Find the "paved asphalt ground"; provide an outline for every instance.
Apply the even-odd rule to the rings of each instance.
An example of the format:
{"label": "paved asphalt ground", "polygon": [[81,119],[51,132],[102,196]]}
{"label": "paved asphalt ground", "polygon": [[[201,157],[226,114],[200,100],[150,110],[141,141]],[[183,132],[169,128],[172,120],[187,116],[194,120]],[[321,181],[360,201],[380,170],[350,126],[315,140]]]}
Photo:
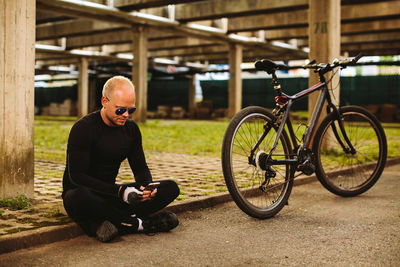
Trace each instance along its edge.
{"label": "paved asphalt ground", "polygon": [[0,266],[166,266],[305,266],[400,266],[400,164],[385,168],[384,174],[375,186],[365,194],[354,198],[341,198],[330,193],[317,182],[294,187],[288,205],[274,218],[266,220],[259,220],[249,217],[240,211],[233,202],[218,205],[214,207],[195,211],[179,213],[181,225],[169,233],[159,233],[153,236],[139,234],[121,237],[111,243],[104,244],[86,236],[81,236],[68,240],[0,255]]}

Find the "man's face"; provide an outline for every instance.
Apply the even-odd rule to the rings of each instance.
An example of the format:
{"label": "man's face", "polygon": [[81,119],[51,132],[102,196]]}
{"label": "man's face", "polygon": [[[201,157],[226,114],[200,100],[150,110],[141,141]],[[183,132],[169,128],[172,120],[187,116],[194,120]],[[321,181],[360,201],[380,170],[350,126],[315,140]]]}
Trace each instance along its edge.
{"label": "man's face", "polygon": [[[130,84],[125,82],[120,82],[122,83],[117,84],[110,96],[102,96],[102,103],[104,111],[105,118],[105,123],[110,126],[123,126],[126,122],[126,120],[130,117],[129,110],[135,106],[135,94],[133,89]],[[121,114],[116,114],[123,109],[125,109],[125,112]]]}

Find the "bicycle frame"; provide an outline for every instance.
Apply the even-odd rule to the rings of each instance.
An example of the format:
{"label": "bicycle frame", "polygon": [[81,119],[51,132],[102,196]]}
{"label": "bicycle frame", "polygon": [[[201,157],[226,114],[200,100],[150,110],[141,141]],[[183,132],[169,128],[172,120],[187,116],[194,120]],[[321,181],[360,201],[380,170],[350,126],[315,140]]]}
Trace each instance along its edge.
{"label": "bicycle frame", "polygon": [[[312,150],[311,148],[313,137],[316,131],[316,124],[321,114],[325,101],[327,101],[327,113],[334,112],[337,114],[338,121],[343,137],[349,148],[347,148],[340,138],[335,125],[331,125],[335,136],[345,152],[354,154],[355,150],[347,136],[342,122],[340,119],[340,113],[337,107],[332,102],[327,85],[323,77],[319,83],[292,96],[286,94],[280,91],[280,86],[275,75],[273,73],[273,82],[278,93],[278,97],[274,97],[278,107],[277,113],[278,117],[283,113],[274,143],[268,155],[267,162],[270,165],[284,165],[288,164],[295,165],[301,163],[296,155],[290,159],[285,159],[275,160],[270,157],[276,148],[280,137],[284,129],[285,125],[287,125],[292,145],[293,151],[297,152],[299,148]],[[303,138],[303,143],[301,147],[298,143],[289,116],[291,105],[312,93],[321,90],[315,109],[306,133]],[[265,131],[251,151],[251,156],[253,155],[269,131],[272,127],[272,125],[267,125]]]}

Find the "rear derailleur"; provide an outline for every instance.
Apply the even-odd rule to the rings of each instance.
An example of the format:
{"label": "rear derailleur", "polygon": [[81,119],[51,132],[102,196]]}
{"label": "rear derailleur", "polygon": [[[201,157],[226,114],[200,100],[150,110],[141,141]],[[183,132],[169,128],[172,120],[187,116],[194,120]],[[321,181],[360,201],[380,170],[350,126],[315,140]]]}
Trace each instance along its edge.
{"label": "rear derailleur", "polygon": [[271,166],[267,165],[268,154],[267,153],[263,151],[259,151],[256,156],[255,162],[258,169],[260,169],[265,172],[264,174],[265,178],[264,182],[259,186],[259,189],[264,192],[268,191],[267,190],[267,186],[269,185],[271,178],[275,178],[276,176],[276,171],[271,168]]}

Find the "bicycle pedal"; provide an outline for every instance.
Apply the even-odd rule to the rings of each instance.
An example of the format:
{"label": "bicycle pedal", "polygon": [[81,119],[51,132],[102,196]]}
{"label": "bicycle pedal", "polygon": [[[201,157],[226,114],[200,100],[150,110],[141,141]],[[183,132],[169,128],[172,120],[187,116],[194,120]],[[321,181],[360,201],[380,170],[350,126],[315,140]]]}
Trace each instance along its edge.
{"label": "bicycle pedal", "polygon": [[299,164],[297,168],[297,171],[299,171],[307,175],[310,175],[314,173],[315,172],[315,168],[314,164],[310,163],[307,163],[303,164]]}

